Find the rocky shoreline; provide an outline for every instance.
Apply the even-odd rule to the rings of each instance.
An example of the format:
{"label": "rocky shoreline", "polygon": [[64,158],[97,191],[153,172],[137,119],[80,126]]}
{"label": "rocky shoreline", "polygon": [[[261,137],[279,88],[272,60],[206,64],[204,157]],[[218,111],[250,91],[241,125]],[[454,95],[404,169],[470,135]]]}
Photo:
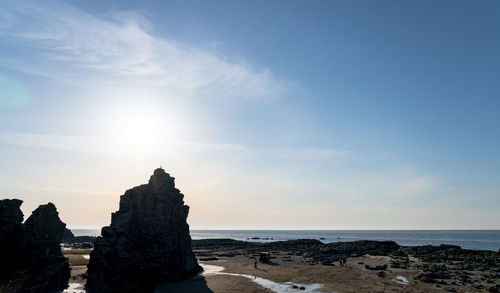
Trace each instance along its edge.
{"label": "rocky shoreline", "polygon": [[392,270],[411,270],[414,277],[410,280],[415,283],[421,282],[433,285],[451,292],[457,292],[464,288],[470,291],[485,292],[500,292],[500,252],[489,251],[469,250],[452,245],[427,246],[402,246],[392,241],[363,241],[326,243],[316,240],[310,240],[306,239],[260,243],[239,241],[230,239],[206,239],[204,240],[193,240],[192,245],[195,252],[200,261],[212,261],[231,258],[241,254],[250,258],[256,257],[261,252],[265,251],[270,253],[272,262],[280,263],[289,261],[293,261],[309,265],[338,266],[340,259],[347,259],[348,264],[355,259],[357,263],[363,265],[360,260],[367,256],[381,256],[386,257],[385,263],[378,265],[365,265],[360,267],[367,270],[376,271],[378,276],[382,278]]}

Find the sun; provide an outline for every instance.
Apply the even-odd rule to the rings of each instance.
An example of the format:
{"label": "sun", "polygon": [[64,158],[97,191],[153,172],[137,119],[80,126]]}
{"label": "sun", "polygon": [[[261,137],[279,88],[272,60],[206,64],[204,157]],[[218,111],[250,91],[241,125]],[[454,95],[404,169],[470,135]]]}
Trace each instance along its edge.
{"label": "sun", "polygon": [[154,111],[150,111],[149,109],[137,108],[135,109],[129,109],[120,115],[119,124],[116,128],[117,128],[115,135],[119,140],[129,143],[135,143],[147,145],[154,144],[162,134],[161,132],[164,125],[160,125],[158,117],[155,115]]}
{"label": "sun", "polygon": [[134,104],[123,104],[113,109],[110,115],[106,118],[106,122],[103,126],[108,140],[119,149],[134,152],[149,152],[172,140],[176,136],[172,121],[168,121],[167,108],[156,107],[143,103],[136,103]]}

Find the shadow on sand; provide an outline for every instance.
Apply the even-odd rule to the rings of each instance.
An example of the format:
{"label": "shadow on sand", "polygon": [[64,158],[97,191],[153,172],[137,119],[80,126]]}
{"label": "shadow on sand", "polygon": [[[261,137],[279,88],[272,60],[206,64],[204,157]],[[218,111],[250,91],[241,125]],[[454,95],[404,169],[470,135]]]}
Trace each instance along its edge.
{"label": "shadow on sand", "polygon": [[198,276],[196,277],[182,281],[163,284],[156,287],[155,293],[166,293],[164,292],[173,293],[184,293],[188,292],[199,293],[214,293],[208,286],[206,280],[204,276]]}
{"label": "shadow on sand", "polygon": [[267,274],[268,271],[259,267],[255,268],[254,269],[266,272]]}

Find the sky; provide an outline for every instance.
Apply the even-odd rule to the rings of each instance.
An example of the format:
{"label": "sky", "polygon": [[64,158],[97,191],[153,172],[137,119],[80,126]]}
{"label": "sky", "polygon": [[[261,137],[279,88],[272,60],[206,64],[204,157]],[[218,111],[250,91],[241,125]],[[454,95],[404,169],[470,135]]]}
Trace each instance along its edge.
{"label": "sky", "polygon": [[0,1],[0,198],[19,198],[24,201],[22,209],[26,219],[38,205],[53,201],[68,228],[99,228],[110,223],[111,213],[118,209],[119,197],[128,189],[147,182],[154,169],[162,166],[175,180],[191,210],[187,222],[195,229],[500,229],[500,5],[499,1],[337,1],[221,1]]}

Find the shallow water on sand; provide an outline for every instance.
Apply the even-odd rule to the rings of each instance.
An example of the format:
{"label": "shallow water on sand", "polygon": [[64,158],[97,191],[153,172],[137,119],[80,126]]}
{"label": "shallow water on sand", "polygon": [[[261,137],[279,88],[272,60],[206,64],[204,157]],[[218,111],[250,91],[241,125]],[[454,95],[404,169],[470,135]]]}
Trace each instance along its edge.
{"label": "shallow water on sand", "polygon": [[204,275],[216,274],[217,275],[226,275],[243,277],[249,279],[253,282],[258,284],[265,288],[277,293],[300,292],[307,292],[311,293],[316,292],[325,292],[322,284],[298,284],[290,282],[280,283],[275,282],[262,278],[250,275],[244,274],[229,273],[221,272],[225,269],[222,267],[213,265],[201,264],[204,270]]}
{"label": "shallow water on sand", "polygon": [[394,279],[392,280],[398,283],[403,285],[407,285],[408,284],[408,280],[404,277],[402,276],[398,276]]}
{"label": "shallow water on sand", "polygon": [[69,283],[69,285],[68,289],[67,289],[62,292],[67,293],[85,293],[85,291],[86,290],[80,289],[84,287],[83,286],[82,284],[74,283]]}

